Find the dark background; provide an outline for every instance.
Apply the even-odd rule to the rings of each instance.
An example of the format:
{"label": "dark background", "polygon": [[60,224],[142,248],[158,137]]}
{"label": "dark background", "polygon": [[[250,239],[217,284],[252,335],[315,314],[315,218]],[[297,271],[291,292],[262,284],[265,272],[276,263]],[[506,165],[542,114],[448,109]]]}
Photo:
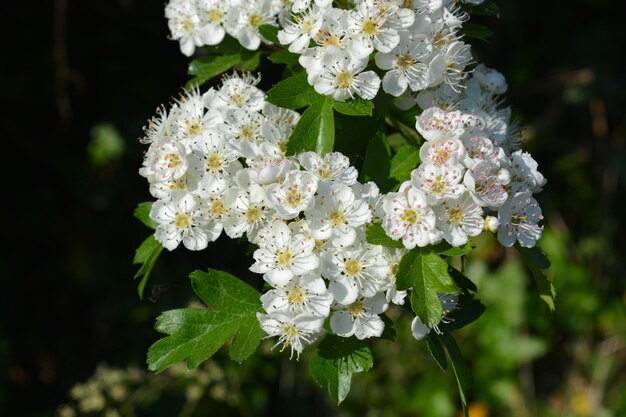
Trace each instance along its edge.
{"label": "dark background", "polygon": [[[131,0],[61,0],[37,3],[13,2],[3,8],[4,35],[1,64],[0,95],[2,108],[5,180],[8,189],[2,211],[5,223],[2,229],[6,248],[2,251],[3,283],[0,293],[0,416],[52,416],[59,405],[68,401],[67,391],[75,384],[90,378],[99,362],[124,367],[133,364],[143,367],[146,350],[159,337],[152,327],[159,311],[184,305],[192,293],[185,274],[208,266],[243,275],[249,264],[244,247],[224,238],[196,255],[184,250],[162,256],[143,301],[136,296],[134,250],[150,232],[131,215],[137,203],[151,199],[145,181],[137,174],[145,147],[137,142],[141,129],[160,103],[167,103],[185,84],[188,61],[168,37],[162,2]],[[538,324],[528,319],[530,327],[548,348],[528,365],[534,372],[532,393],[543,415],[593,415],[592,410],[553,414],[552,392],[568,393],[565,376],[584,364],[608,339],[612,344],[611,378],[602,405],[618,415],[626,410],[623,398],[609,390],[624,388],[624,331],[626,294],[624,252],[626,98],[624,10],[618,1],[499,1],[502,18],[477,18],[495,32],[491,42],[473,42],[477,60],[503,72],[509,80],[508,100],[525,129],[528,147],[549,182],[539,198],[563,266],[579,265],[575,275],[553,264],[552,273],[558,282],[557,313]],[[261,377],[269,398],[283,398],[282,402],[261,401],[256,413],[277,413],[277,407],[306,415],[320,409],[319,399],[327,396],[309,387],[288,402],[272,389],[280,384],[271,372]],[[121,151],[100,159],[94,156],[95,126],[111,125],[123,140]],[[477,394],[495,416],[502,410],[477,389]],[[490,265],[500,262],[506,255],[501,251],[491,256]],[[576,356],[581,342],[590,348],[589,355]],[[593,301],[570,296],[592,294]],[[531,315],[536,305],[529,301],[526,312]],[[250,414],[231,407],[230,414]]]}

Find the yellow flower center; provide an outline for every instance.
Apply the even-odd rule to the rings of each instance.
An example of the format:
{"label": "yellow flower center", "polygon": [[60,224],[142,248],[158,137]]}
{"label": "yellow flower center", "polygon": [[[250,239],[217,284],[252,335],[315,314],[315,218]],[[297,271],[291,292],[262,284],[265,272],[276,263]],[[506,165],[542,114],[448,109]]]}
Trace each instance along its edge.
{"label": "yellow flower center", "polygon": [[326,164],[324,167],[319,169],[317,172],[318,177],[323,180],[327,180],[331,178],[333,172],[332,171]]}
{"label": "yellow flower center", "polygon": [[300,27],[300,29],[301,33],[306,34],[307,34],[311,32],[314,26],[314,20],[310,18],[306,18],[302,23]]}
{"label": "yellow flower center", "polygon": [[351,315],[355,316],[364,313],[364,309],[363,302],[359,300],[358,300],[348,306],[348,311]]}
{"label": "yellow flower center", "polygon": [[401,55],[397,58],[396,65],[399,69],[407,69],[414,65],[416,63],[415,62],[411,55],[407,53],[408,54],[402,55]]}
{"label": "yellow flower center", "polygon": [[287,194],[286,200],[289,205],[293,207],[297,207],[302,201],[302,196],[298,189],[294,187],[290,188]]}
{"label": "yellow flower center", "polygon": [[223,10],[221,9],[214,8],[208,11],[208,18],[209,22],[216,25],[222,23],[225,14]]}
{"label": "yellow flower center", "polygon": [[399,268],[399,263],[395,263],[390,266],[391,274],[394,278],[397,273]]}
{"label": "yellow flower center", "polygon": [[210,212],[215,216],[221,216],[227,213],[227,209],[222,200],[215,200],[211,203],[210,208]]}
{"label": "yellow flower center", "polygon": [[346,275],[353,277],[359,274],[362,270],[362,266],[360,262],[358,260],[354,259],[349,259],[345,261],[344,266]]}
{"label": "yellow flower center", "polygon": [[185,33],[189,33],[193,31],[194,27],[194,24],[188,19],[184,19],[182,22],[182,28]]}
{"label": "yellow flower center", "polygon": [[171,190],[180,189],[185,189],[186,187],[186,185],[184,181],[178,181],[173,183],[169,186],[170,191]]}
{"label": "yellow flower center", "polygon": [[288,324],[283,328],[284,334],[285,332],[286,339],[284,343],[285,347],[290,345],[290,341],[298,338],[299,334],[299,333],[296,327],[292,324]]}
{"label": "yellow flower center", "polygon": [[324,241],[320,240],[315,240],[315,245],[313,249],[313,252],[316,254],[320,254],[322,251],[324,247]]}
{"label": "yellow flower center", "polygon": [[182,163],[182,160],[179,154],[175,153],[169,153],[164,156],[164,160],[167,162],[167,166],[170,168],[174,168],[178,166]]}
{"label": "yellow flower center", "polygon": [[207,159],[207,166],[210,170],[215,171],[222,169],[224,160],[219,154],[213,154],[210,155]]}
{"label": "yellow flower center", "polygon": [[187,128],[187,132],[186,132],[188,136],[194,137],[198,135],[203,131],[203,125],[197,122],[193,122],[188,124]]}
{"label": "yellow flower center", "polygon": [[340,71],[336,76],[336,82],[339,88],[344,89],[346,89],[353,85],[354,79],[353,75],[350,72],[346,71]]}
{"label": "yellow flower center", "polygon": [[304,304],[306,298],[306,294],[302,289],[298,287],[294,287],[289,291],[287,299],[290,304],[297,304],[301,305]]}
{"label": "yellow flower center", "polygon": [[378,34],[379,30],[378,24],[372,19],[368,19],[363,22],[362,28],[362,32],[367,36],[372,37]]}
{"label": "yellow flower center", "polygon": [[250,126],[244,126],[241,130],[241,136],[245,138],[250,140],[251,139],[254,137],[254,129]]}
{"label": "yellow flower center", "polygon": [[418,223],[420,219],[420,216],[418,212],[413,209],[407,209],[403,214],[401,217],[401,220],[407,223],[414,224]]}
{"label": "yellow flower center", "polygon": [[448,212],[449,222],[457,225],[461,223],[463,220],[463,212],[456,208],[452,208],[454,209],[450,209],[449,214]]}
{"label": "yellow flower center", "polygon": [[243,107],[246,102],[245,96],[238,94],[233,94],[230,99],[236,106],[240,108]]}
{"label": "yellow flower center", "polygon": [[436,194],[440,194],[444,193],[447,187],[441,176],[437,176],[430,186],[431,191]]}
{"label": "yellow flower center", "polygon": [[276,262],[279,266],[284,267],[290,267],[292,264],[293,260],[293,256],[291,252],[287,250],[282,250],[278,249],[277,251],[276,249]]}
{"label": "yellow flower center", "polygon": [[249,26],[255,29],[259,27],[263,22],[263,16],[262,16],[255,13],[251,13],[248,19],[248,22]]}
{"label": "yellow flower center", "polygon": [[246,212],[246,214],[247,220],[249,224],[253,224],[260,220],[262,216],[262,210],[257,207],[251,206]]}
{"label": "yellow flower center", "polygon": [[347,223],[346,222],[345,214],[340,210],[337,210],[330,213],[329,218],[330,221],[333,226],[337,226],[343,224]]}
{"label": "yellow flower center", "polygon": [[176,217],[175,220],[175,226],[179,229],[186,229],[190,227],[191,225],[191,220],[189,216],[188,215],[183,213],[179,213]]}

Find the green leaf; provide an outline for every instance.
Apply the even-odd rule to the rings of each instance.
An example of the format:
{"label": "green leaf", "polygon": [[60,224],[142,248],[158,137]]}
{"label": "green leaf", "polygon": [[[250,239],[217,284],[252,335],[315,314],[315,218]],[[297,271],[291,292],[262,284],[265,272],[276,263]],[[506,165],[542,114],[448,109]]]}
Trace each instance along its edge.
{"label": "green leaf", "polygon": [[359,167],[365,156],[367,147],[371,139],[383,126],[381,122],[373,118],[352,117],[338,113],[334,114],[336,129],[335,150],[351,156],[351,161],[356,165],[357,163]]}
{"label": "green leaf", "polygon": [[442,344],[437,335],[432,333],[427,334],[425,338],[428,349],[432,357],[438,365],[443,371],[446,371],[448,367],[445,350]]}
{"label": "green leaf", "polygon": [[143,297],[144,289],[159,256],[163,249],[162,245],[155,239],[154,235],[151,235],[143,241],[137,250],[133,262],[135,264],[142,264],[139,270],[135,275],[133,279],[142,278],[138,286],[138,294],[141,300]]}
{"label": "green leaf", "polygon": [[386,135],[379,131],[370,141],[367,148],[363,165],[360,174],[360,178],[361,182],[374,181],[379,187],[381,192],[387,192],[397,185],[397,181],[389,178],[391,162],[391,149]]}
{"label": "green leaf", "polygon": [[552,313],[555,309],[554,301],[556,296],[556,291],[554,286],[550,279],[545,275],[544,271],[550,267],[550,263],[545,253],[539,247],[528,248],[524,248],[518,245],[516,247],[525,263],[529,268],[535,280],[539,293],[540,297],[548,306]]}
{"label": "green leaf", "polygon": [[302,74],[300,75],[292,76],[275,84],[267,93],[267,101],[277,106],[292,109],[296,109],[311,105],[315,97],[315,93],[312,86],[308,83],[306,74]]}
{"label": "green leaf", "polygon": [[328,389],[331,397],[340,404],[346,398],[350,390],[352,374],[361,372],[365,372],[372,368],[373,364],[373,356],[371,350],[367,347],[366,343],[353,337],[349,338],[343,338],[328,334],[324,339],[317,347],[312,356],[309,363],[309,371],[316,383],[322,387],[328,384]]}
{"label": "green leaf", "polygon": [[374,102],[370,100],[367,100],[360,98],[359,98],[345,102],[333,101],[333,108],[340,113],[350,116],[371,116],[374,108]]}
{"label": "green leaf", "polygon": [[155,231],[157,227],[157,223],[151,219],[149,215],[153,204],[153,202],[142,202],[144,203],[139,203],[137,207],[134,212],[134,217],[141,221],[145,225]]}
{"label": "green leaf", "polygon": [[287,154],[291,155],[302,152],[313,151],[323,155],[333,150],[335,130],[334,125],[334,119],[332,105],[332,99],[328,97],[320,98],[314,101],[312,105],[305,110],[290,137],[287,143]]}
{"label": "green leaf", "polygon": [[222,346],[233,338],[229,353],[231,358],[238,362],[242,362],[254,352],[264,334],[256,318],[256,313],[262,310],[259,292],[230,274],[223,272],[209,269],[208,272],[195,271],[190,276],[194,290],[199,297],[209,306],[210,310],[192,308],[172,310],[163,313],[157,320],[156,330],[169,336],[158,341],[149,348],[147,361],[149,369],[160,372],[173,364],[186,359],[188,369],[193,369],[209,358]]}
{"label": "green leaf", "polygon": [[432,327],[440,322],[443,312],[438,293],[454,294],[460,291],[448,273],[448,265],[439,255],[420,249],[413,249],[402,257],[396,277],[397,290],[404,290],[412,288],[411,299],[412,309],[428,327]]}
{"label": "green leaf", "polygon": [[290,52],[286,50],[281,49],[281,50],[276,51],[269,55],[268,58],[272,63],[277,64],[285,64],[289,66],[299,64],[299,55]]}
{"label": "green leaf", "polygon": [[261,53],[258,51],[252,51],[244,50],[241,54],[241,58],[240,62],[236,64],[236,68],[243,71],[255,71],[260,64],[260,59]]}
{"label": "green leaf", "polygon": [[405,248],[401,240],[394,240],[386,234],[386,233],[380,223],[374,223],[367,227],[366,232],[366,239],[368,243],[393,248]]}
{"label": "green leaf", "polygon": [[259,32],[263,38],[277,46],[282,46],[277,36],[279,29],[277,26],[269,25],[270,24],[259,25]]}
{"label": "green leaf", "polygon": [[420,161],[419,148],[411,145],[406,145],[401,147],[391,160],[390,172],[390,176],[401,182],[403,182],[410,179],[412,170],[416,168]]}
{"label": "green leaf", "polygon": [[240,52],[232,54],[226,55],[200,57],[192,61],[189,66],[188,73],[195,76],[194,78],[188,81],[185,88],[187,89],[204,84],[207,81],[227,71],[241,62],[242,54]]}
{"label": "green leaf", "polygon": [[465,392],[472,384],[471,375],[455,340],[449,333],[444,333],[438,336],[445,347],[454,373],[456,378],[460,397],[465,417],[469,417],[467,406],[467,400]]}
{"label": "green leaf", "polygon": [[461,32],[466,36],[472,38],[478,39],[483,41],[487,41],[491,38],[493,34],[491,30],[486,26],[470,22],[466,22],[462,25]]}
{"label": "green leaf", "polygon": [[468,240],[466,244],[458,247],[454,247],[445,241],[443,241],[436,245],[428,246],[432,251],[438,254],[446,256],[461,256],[469,254],[473,250],[474,246],[472,242]]}

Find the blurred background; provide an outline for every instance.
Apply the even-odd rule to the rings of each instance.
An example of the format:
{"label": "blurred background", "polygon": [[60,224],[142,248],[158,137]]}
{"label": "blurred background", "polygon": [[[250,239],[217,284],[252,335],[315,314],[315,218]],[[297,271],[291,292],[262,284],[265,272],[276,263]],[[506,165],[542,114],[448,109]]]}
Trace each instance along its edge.
{"label": "blurred background", "polygon": [[[22,157],[25,165],[18,178],[7,174],[11,186],[4,208],[6,248],[2,253],[3,287],[0,291],[0,416],[259,416],[412,416],[449,417],[460,415],[454,376],[443,373],[429,357],[424,344],[411,340],[408,321],[396,324],[399,343],[374,342],[375,370],[354,376],[350,397],[338,408],[307,376],[306,356],[298,363],[262,345],[258,354],[238,367],[221,352],[193,374],[176,367],[160,375],[145,371],[146,349],[160,337],[152,328],[159,311],[186,305],[193,296],[186,274],[210,266],[245,278],[249,264],[244,246],[224,238],[201,253],[178,251],[161,255],[142,301],[137,297],[133,251],[150,232],[131,215],[138,202],[151,200],[145,181],[137,174],[145,148],[136,141],[158,104],[167,103],[185,83],[188,60],[180,54],[177,43],[169,40],[162,2],[131,0],[57,0],[38,3],[14,2],[4,5],[5,38],[1,63],[0,90],[8,168],[17,169]],[[471,417],[506,416],[626,416],[626,264],[625,260],[626,84],[623,48],[626,32],[620,2],[607,0],[555,1],[498,0],[502,18],[476,18],[495,32],[490,42],[473,42],[477,59],[503,72],[509,80],[508,102],[524,127],[526,145],[549,182],[538,198],[545,214],[545,234],[540,243],[553,264],[549,271],[557,290],[556,312],[552,315],[538,298],[529,275],[514,253],[501,249],[491,237],[483,238],[468,264],[468,274],[479,286],[478,296],[488,309],[479,321],[456,333],[476,381],[469,393]]]}

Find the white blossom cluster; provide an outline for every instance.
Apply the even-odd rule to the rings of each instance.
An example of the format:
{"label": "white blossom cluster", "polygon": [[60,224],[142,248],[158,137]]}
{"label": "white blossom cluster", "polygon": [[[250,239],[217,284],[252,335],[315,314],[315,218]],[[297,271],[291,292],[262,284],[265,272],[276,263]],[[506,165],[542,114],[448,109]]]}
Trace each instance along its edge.
{"label": "white blossom cluster", "polygon": [[[293,110],[279,108],[265,101],[265,93],[256,87],[259,79],[248,74],[224,77],[221,86],[202,94],[197,90],[187,93],[149,122],[143,142],[150,145],[139,173],[148,179],[151,194],[157,199],[149,215],[158,225],[154,238],[170,251],[182,244],[190,250],[202,250],[223,233],[232,239],[244,236],[257,247],[250,270],[261,275],[271,288],[260,297],[265,313],[257,316],[267,336],[278,337],[278,344],[291,349],[292,357],[323,334],[326,318],[333,333],[345,337],[381,337],[385,326],[381,316],[391,303],[403,304],[406,293],[395,288],[395,275],[400,261],[406,250],[446,241],[458,247],[486,229],[498,233],[499,241],[509,247],[518,239],[522,246],[533,246],[541,233],[541,212],[532,196],[545,182],[530,154],[512,150],[506,128],[501,141],[478,112],[445,111],[437,107],[427,108],[417,120],[416,128],[426,141],[420,150],[421,164],[412,173],[411,180],[402,184],[397,192],[381,195],[376,184],[357,182],[358,172],[341,153],[331,152],[322,157],[312,151],[286,157],[286,143],[300,116]],[[477,71],[460,101],[477,106],[484,100],[492,102],[503,86],[492,87],[494,76],[479,76]],[[404,249],[393,249],[367,243],[365,230],[372,222],[379,222],[392,239],[403,241]],[[412,327],[417,338],[426,333],[418,317]]]}
{"label": "white blossom cluster", "polygon": [[[373,100],[381,85],[381,78],[369,67],[371,62],[385,73],[382,79],[382,87],[385,92],[397,97],[408,91],[417,92],[444,84],[459,92],[468,74],[466,67],[472,63],[471,47],[462,41],[461,27],[468,17],[456,0],[363,0],[334,2],[326,0],[171,0],[165,10],[173,40],[179,40],[182,52],[189,57],[197,46],[219,44],[226,33],[238,40],[244,48],[256,50],[262,42],[268,43],[258,31],[261,24],[278,25],[281,29],[278,33],[279,42],[288,47],[289,51],[300,55],[299,62],[306,70],[309,82],[319,94],[331,96],[338,102],[357,97]],[[478,5],[481,0],[466,1]],[[336,4],[343,4],[346,8],[337,8]]]}
{"label": "white blossom cluster", "polygon": [[257,315],[262,327],[269,336],[278,336],[279,343],[297,353],[323,333],[323,323],[330,315],[330,327],[335,334],[347,337],[354,335],[360,339],[382,335],[384,323],[380,316],[391,303],[404,303],[405,292],[396,291],[394,275],[404,251],[366,243],[365,227],[375,220],[380,221],[380,194],[377,186],[371,182],[364,184],[357,182],[358,172],[341,153],[329,153],[323,157],[308,151],[293,157],[285,157],[285,143],[300,117],[297,112],[265,103],[265,94],[255,86],[259,79],[236,75],[224,79],[221,86],[202,94],[192,90],[167,109],[161,108],[148,125],[143,142],[150,145],[139,173],[148,179],[151,194],[157,199],[149,215],[158,225],[154,236],[166,249],[173,250],[181,243],[190,250],[202,250],[224,232],[230,239],[244,236],[258,247],[251,270],[262,275],[271,288],[261,298],[266,314]]}
{"label": "white blossom cluster", "polygon": [[401,185],[398,193],[387,194],[383,202],[384,214],[383,225],[388,235],[397,240],[401,239],[407,249],[438,243],[443,239],[455,247],[465,244],[469,237],[477,236],[484,229],[497,233],[498,240],[504,247],[511,247],[517,240],[522,247],[533,247],[541,236],[543,228],[537,224],[543,217],[540,207],[532,195],[542,190],[546,180],[538,170],[538,164],[530,154],[522,151],[519,129],[510,121],[511,115],[510,108],[500,109],[501,97],[508,87],[501,73],[481,65],[477,66],[464,91],[460,94],[444,86],[422,92],[414,99],[424,110],[417,119],[416,128],[426,141],[420,149],[421,164],[412,173],[410,180]]}

